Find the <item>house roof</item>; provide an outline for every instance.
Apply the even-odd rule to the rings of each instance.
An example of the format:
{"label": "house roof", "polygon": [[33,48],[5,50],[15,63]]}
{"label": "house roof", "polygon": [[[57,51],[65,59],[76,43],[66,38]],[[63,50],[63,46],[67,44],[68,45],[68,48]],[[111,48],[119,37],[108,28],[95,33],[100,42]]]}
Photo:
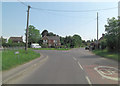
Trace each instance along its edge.
{"label": "house roof", "polygon": [[15,41],[23,41],[22,37],[10,37],[10,40]]}
{"label": "house roof", "polygon": [[98,40],[100,41],[104,39],[105,34],[102,34],[102,37]]}
{"label": "house roof", "polygon": [[[59,40],[61,39],[57,36],[45,36],[50,40]],[[43,38],[44,38],[44,37],[43,36]]]}

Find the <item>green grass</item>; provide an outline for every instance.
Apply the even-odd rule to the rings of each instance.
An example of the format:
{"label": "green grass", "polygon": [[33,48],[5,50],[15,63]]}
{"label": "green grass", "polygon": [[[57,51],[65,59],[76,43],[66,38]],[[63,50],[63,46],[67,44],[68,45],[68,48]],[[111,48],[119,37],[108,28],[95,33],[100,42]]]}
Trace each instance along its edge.
{"label": "green grass", "polygon": [[120,59],[118,59],[118,56],[120,56],[120,52],[119,54],[115,52],[108,52],[108,50],[106,49],[104,50],[94,50],[93,53],[100,56],[107,58],[114,59],[115,60],[119,60],[120,62]]}
{"label": "green grass", "polygon": [[9,50],[2,51],[2,70],[7,70],[17,66],[23,64],[32,60],[36,58],[40,57],[40,54],[35,52],[30,49],[29,49],[27,53],[25,52],[26,51],[21,49],[16,51],[19,51],[19,55],[15,55],[16,50]]}
{"label": "green grass", "polygon": [[33,48],[31,49],[38,50],[69,50],[71,48]]}

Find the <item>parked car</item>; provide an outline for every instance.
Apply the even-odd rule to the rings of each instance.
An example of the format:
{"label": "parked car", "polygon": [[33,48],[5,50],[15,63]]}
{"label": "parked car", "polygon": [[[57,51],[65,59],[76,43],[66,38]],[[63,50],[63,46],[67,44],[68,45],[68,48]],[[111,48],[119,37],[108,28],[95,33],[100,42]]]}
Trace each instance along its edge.
{"label": "parked car", "polygon": [[31,48],[40,48],[42,47],[38,44],[36,43],[32,43],[34,44],[31,44]]}
{"label": "parked car", "polygon": [[86,45],[85,50],[89,50],[89,46],[87,46]]}

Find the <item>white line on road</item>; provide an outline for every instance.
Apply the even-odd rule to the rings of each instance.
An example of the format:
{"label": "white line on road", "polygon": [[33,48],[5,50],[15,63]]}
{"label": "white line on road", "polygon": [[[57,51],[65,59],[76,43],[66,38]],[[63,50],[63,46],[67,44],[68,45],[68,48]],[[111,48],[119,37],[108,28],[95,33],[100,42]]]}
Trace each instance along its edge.
{"label": "white line on road", "polygon": [[92,86],[92,84],[89,78],[87,77],[89,76],[84,77],[87,79],[89,85]]}
{"label": "white line on road", "polygon": [[82,70],[83,70],[83,69],[82,65],[78,62],[78,64]]}
{"label": "white line on road", "polygon": [[77,59],[74,57],[73,58],[76,62]]}
{"label": "white line on road", "polygon": [[102,60],[107,60],[107,58],[99,58]]}

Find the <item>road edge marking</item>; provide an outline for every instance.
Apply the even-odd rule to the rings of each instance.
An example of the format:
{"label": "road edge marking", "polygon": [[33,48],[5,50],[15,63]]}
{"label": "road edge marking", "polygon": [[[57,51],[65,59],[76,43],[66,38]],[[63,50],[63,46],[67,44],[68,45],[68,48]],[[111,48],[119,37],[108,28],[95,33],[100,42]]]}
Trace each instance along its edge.
{"label": "road edge marking", "polygon": [[85,76],[85,77],[87,80],[89,85],[92,86],[92,84],[89,78],[87,77],[89,76]]}
{"label": "road edge marking", "polygon": [[78,60],[78,64],[83,71],[83,68],[81,64],[80,64]]}
{"label": "road edge marking", "polygon": [[72,58],[76,61],[78,60],[74,57]]}

